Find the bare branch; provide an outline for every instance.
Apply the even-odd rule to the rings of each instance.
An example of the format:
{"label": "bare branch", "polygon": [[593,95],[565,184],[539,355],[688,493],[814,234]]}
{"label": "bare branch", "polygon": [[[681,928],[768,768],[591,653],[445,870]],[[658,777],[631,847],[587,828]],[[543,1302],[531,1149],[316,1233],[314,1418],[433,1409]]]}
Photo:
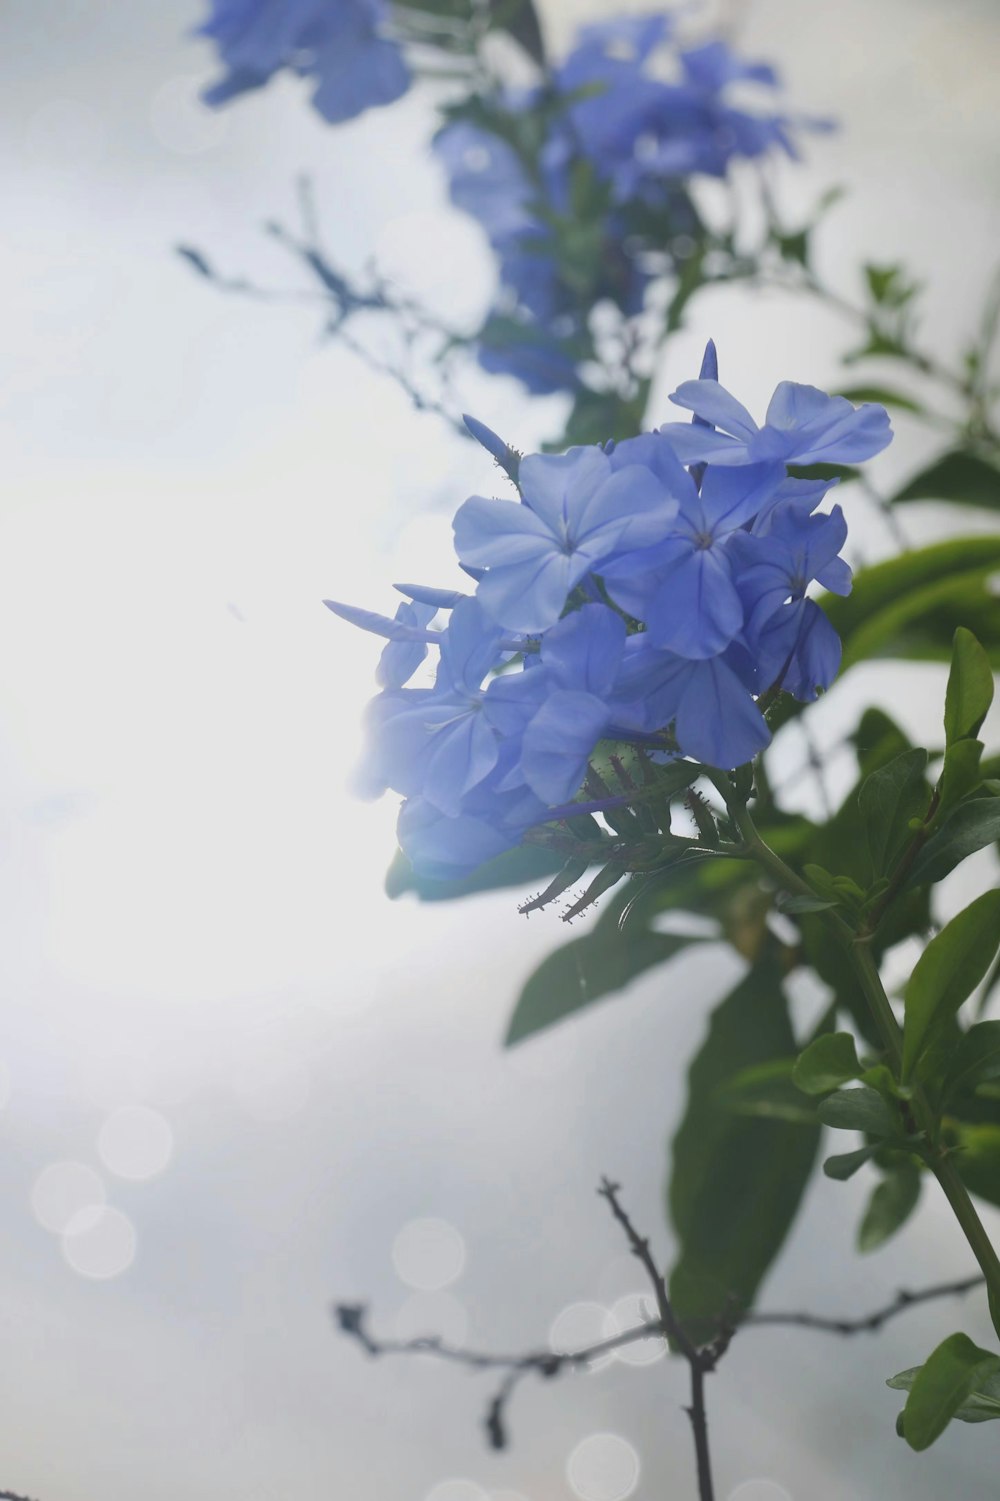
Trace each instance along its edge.
{"label": "bare branch", "polygon": [[704,1387],[705,1376],[713,1370],[729,1342],[728,1332],[723,1345],[698,1350],[676,1317],[672,1308],[665,1279],[659,1271],[650,1249],[649,1240],[638,1233],[621,1204],[619,1197],[619,1186],[604,1178],[598,1191],[607,1201],[616,1220],[624,1230],[633,1253],[643,1266],[654,1290],[663,1330],[687,1361],[691,1380],[691,1405],[686,1409],[691,1423],[696,1455],[699,1501],[714,1501]]}
{"label": "bare branch", "polygon": [[936,1284],[916,1292],[900,1289],[890,1303],[868,1314],[853,1318],[837,1318],[812,1314],[808,1312],[773,1312],[751,1313],[738,1320],[740,1327],[783,1326],[800,1327],[842,1336],[851,1336],[858,1333],[877,1332],[885,1324],[905,1311],[920,1304],[945,1297],[962,1296],[983,1285],[985,1280],[981,1274],[960,1280]]}
{"label": "bare branch", "polygon": [[355,1339],[370,1356],[428,1354],[473,1370],[500,1370],[506,1373],[488,1405],[483,1422],[491,1447],[498,1450],[507,1447],[506,1407],[519,1382],[533,1372],[543,1379],[552,1379],[564,1371],[584,1369],[594,1361],[623,1347],[651,1338],[663,1339],[663,1327],[659,1320],[639,1324],[595,1344],[572,1352],[557,1352],[547,1349],[509,1355],[471,1350],[450,1345],[434,1336],[426,1336],[405,1340],[381,1340],[371,1334],[367,1325],[367,1310],[363,1305],[341,1305],[334,1306],[334,1318],[341,1332]]}
{"label": "bare branch", "polygon": [[[366,1307],[355,1304],[337,1304],[332,1312],[340,1331],[357,1342],[369,1356],[425,1354],[477,1371],[502,1372],[501,1380],[486,1406],[483,1423],[490,1446],[498,1451],[508,1445],[507,1409],[520,1383],[532,1373],[545,1381],[572,1370],[585,1370],[602,1357],[647,1339],[667,1340],[689,1365],[691,1383],[690,1418],[695,1441],[700,1501],[713,1501],[704,1386],[706,1376],[715,1370],[738,1330],[760,1327],[798,1327],[843,1337],[876,1332],[885,1324],[914,1306],[948,1297],[964,1295],[985,1283],[981,1275],[933,1285],[916,1292],[900,1289],[890,1302],[864,1315],[848,1318],[813,1314],[807,1311],[779,1311],[741,1314],[735,1309],[709,1344],[696,1346],[672,1309],[665,1278],[659,1270],[648,1239],[640,1235],[622,1205],[619,1185],[603,1178],[598,1193],[606,1199],[636,1258],[640,1261],[653,1289],[658,1315],[589,1346],[568,1352],[539,1349],[522,1353],[496,1353],[454,1346],[433,1335],[404,1340],[376,1338],[368,1328]],[[0,1501],[28,1501],[2,1491]]]}
{"label": "bare branch", "polygon": [[701,1360],[699,1353],[675,1317],[670,1303],[665,1279],[660,1273],[652,1256],[648,1238],[640,1236],[622,1207],[619,1198],[620,1186],[604,1178],[598,1191],[599,1195],[606,1199],[616,1220],[620,1224],[626,1235],[633,1253],[643,1266],[654,1290],[661,1325],[689,1362]]}

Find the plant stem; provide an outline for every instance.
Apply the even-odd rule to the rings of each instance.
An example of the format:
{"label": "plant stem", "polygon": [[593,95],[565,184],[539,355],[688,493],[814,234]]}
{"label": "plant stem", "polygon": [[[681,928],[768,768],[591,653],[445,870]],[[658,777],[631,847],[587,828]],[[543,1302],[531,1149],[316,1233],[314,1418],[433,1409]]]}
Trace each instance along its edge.
{"label": "plant stem", "polygon": [[691,1405],[688,1410],[695,1443],[699,1501],[714,1501],[715,1495],[711,1467],[704,1388],[706,1370],[698,1361],[690,1363],[691,1385]]}
{"label": "plant stem", "polygon": [[[942,1152],[938,1143],[935,1116],[921,1090],[915,1088],[910,1105],[930,1148],[926,1159],[945,1195],[986,1280],[992,1318],[1000,1336],[1000,1260],[951,1158]],[[867,938],[861,938],[833,911],[822,913],[846,947],[897,1077],[902,1061],[902,1034],[886,993]],[[729,812],[740,833],[748,855],[755,859],[784,890],[801,895],[814,895],[810,887],[762,839],[747,808],[735,796],[727,778],[712,778],[726,800]]]}
{"label": "plant stem", "polygon": [[[912,1101],[913,1112],[928,1141],[931,1150],[927,1160],[945,1195],[986,1280],[994,1323],[1000,1336],[1000,1261],[969,1194],[955,1168],[952,1158],[942,1153],[937,1143],[934,1114],[921,1090],[915,1088]],[[853,940],[850,949],[852,960],[871,1010],[898,1072],[902,1057],[902,1035],[884,988],[868,942]]]}

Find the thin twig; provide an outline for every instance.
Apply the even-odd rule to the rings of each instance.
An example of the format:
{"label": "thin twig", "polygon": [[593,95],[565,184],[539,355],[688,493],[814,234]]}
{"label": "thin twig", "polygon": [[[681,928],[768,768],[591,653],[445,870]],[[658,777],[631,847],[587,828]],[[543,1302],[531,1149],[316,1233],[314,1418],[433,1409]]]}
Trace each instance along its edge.
{"label": "thin twig", "polygon": [[651,1338],[663,1338],[663,1328],[660,1320],[649,1320],[583,1349],[571,1352],[555,1352],[549,1349],[507,1355],[454,1347],[434,1336],[422,1336],[407,1340],[379,1340],[367,1328],[367,1310],[362,1305],[336,1305],[332,1313],[341,1332],[355,1339],[370,1356],[425,1354],[475,1370],[500,1370],[507,1372],[487,1406],[484,1424],[491,1447],[498,1450],[507,1447],[506,1407],[519,1382],[533,1372],[543,1379],[551,1379],[566,1370],[584,1368],[596,1360],[629,1345]]}
{"label": "thin twig", "polygon": [[850,1336],[858,1333],[877,1332],[886,1323],[914,1306],[948,1296],[961,1296],[983,1285],[985,1280],[982,1275],[975,1275],[961,1280],[937,1284],[916,1292],[900,1289],[890,1303],[868,1314],[853,1318],[838,1318],[816,1315],[806,1312],[765,1312],[747,1315],[739,1320],[740,1327],[755,1326],[795,1326],[842,1336]]}
{"label": "thin twig", "polygon": [[[666,1282],[651,1251],[648,1239],[640,1235],[622,1206],[619,1186],[604,1178],[599,1190],[626,1236],[632,1252],[641,1263],[653,1288],[658,1314],[584,1348],[566,1352],[543,1349],[507,1354],[476,1350],[450,1344],[435,1336],[382,1340],[371,1334],[364,1305],[339,1303],[332,1311],[339,1330],[356,1341],[369,1356],[426,1354],[477,1371],[498,1371],[504,1374],[486,1406],[483,1423],[490,1446],[498,1451],[508,1446],[507,1410],[511,1399],[521,1382],[533,1373],[546,1381],[569,1371],[586,1369],[603,1357],[648,1339],[668,1340],[683,1357],[691,1372],[691,1403],[687,1410],[695,1439],[700,1501],[713,1501],[704,1386],[706,1376],[716,1369],[738,1330],[762,1327],[796,1327],[843,1337],[879,1331],[883,1325],[915,1306],[950,1296],[962,1296],[985,1284],[981,1275],[935,1284],[915,1292],[900,1289],[888,1303],[866,1314],[851,1318],[814,1314],[807,1311],[771,1311],[733,1315],[724,1322],[712,1342],[697,1347],[678,1320],[671,1305]],[[28,1501],[7,1492],[0,1492],[0,1501]]]}
{"label": "thin twig", "polygon": [[619,1186],[604,1178],[598,1191],[607,1201],[615,1218],[625,1233],[633,1253],[646,1271],[655,1295],[663,1331],[675,1345],[688,1363],[691,1381],[691,1404],[686,1410],[690,1420],[695,1445],[699,1501],[714,1501],[704,1386],[704,1379],[715,1367],[728,1341],[727,1336],[724,1346],[698,1349],[675,1315],[670,1301],[666,1283],[651,1252],[648,1238],[639,1235],[619,1201]]}

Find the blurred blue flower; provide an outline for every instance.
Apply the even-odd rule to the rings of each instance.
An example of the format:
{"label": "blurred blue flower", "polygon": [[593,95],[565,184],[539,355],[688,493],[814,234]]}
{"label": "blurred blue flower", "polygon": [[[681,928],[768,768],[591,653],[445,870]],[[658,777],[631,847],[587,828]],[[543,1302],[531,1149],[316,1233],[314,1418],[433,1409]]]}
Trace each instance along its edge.
{"label": "blurred blue flower", "polygon": [[[656,14],[622,17],[581,28],[574,47],[543,87],[507,91],[476,105],[475,116],[453,118],[437,136],[434,148],[446,171],[453,202],[481,224],[498,263],[498,300],[478,339],[478,358],[486,370],[514,375],[536,394],[580,386],[580,366],[595,355],[590,316],[601,302],[610,302],[629,318],[641,312],[649,284],[676,256],[689,255],[702,230],[687,180],[698,174],[724,176],[734,158],[758,158],[776,149],[794,155],[791,120],[765,104],[756,111],[732,105],[728,94],[733,86],[773,92],[779,80],[769,64],[742,60],[719,40],[686,51],[675,48],[671,18]],[[662,77],[658,53],[673,50],[677,78]]]}
{"label": "blurred blue flower", "polygon": [[199,31],[214,41],[227,72],[205,92],[205,100],[219,106],[246,92],[266,85],[277,72],[287,69],[315,81],[312,103],[324,120],[335,124],[350,119],[372,106],[390,104],[407,90],[411,78],[398,45],[382,33],[389,9],[379,0],[211,0],[211,15]]}

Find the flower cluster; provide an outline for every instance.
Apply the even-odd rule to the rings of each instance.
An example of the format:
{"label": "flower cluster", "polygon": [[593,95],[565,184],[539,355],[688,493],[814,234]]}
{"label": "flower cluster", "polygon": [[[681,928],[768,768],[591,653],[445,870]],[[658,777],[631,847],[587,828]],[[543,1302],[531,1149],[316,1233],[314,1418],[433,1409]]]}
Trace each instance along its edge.
{"label": "flower cluster", "polygon": [[757,158],[776,148],[795,154],[786,116],[748,112],[728,102],[733,84],[775,89],[777,77],[767,64],[740,61],[721,40],[673,53],[677,77],[668,82],[653,71],[673,34],[669,18],[662,15],[645,15],[582,28],[573,51],[542,87],[510,93],[445,126],[434,143],[448,174],[452,200],[481,223],[499,263],[500,298],[479,339],[479,359],[486,369],[514,374],[536,394],[579,386],[578,366],[588,352],[587,316],[594,304],[607,299],[629,317],[639,312],[651,277],[691,252],[700,231],[698,216],[684,181],[697,174],[723,177],[735,158]]}
{"label": "flower cluster", "polygon": [[[748,762],[769,742],[759,699],[782,690],[808,701],[831,682],[839,666],[841,644],[822,609],[806,595],[812,581],[842,595],[850,590],[850,570],[840,556],[847,529],[841,509],[817,510],[831,481],[789,478],[786,465],[865,460],[885,447],[892,437],[886,411],[790,382],[778,385],[762,428],[718,382],[714,346],[709,345],[700,379],[682,384],[672,399],[695,417],[619,443],[519,458],[486,428],[468,418],[471,429],[516,483],[517,499],[470,498],[458,510],[453,526],[458,560],[477,586],[470,596],[413,585],[396,585],[406,599],[392,619],[328,601],[335,613],[388,639],[378,670],[382,691],[370,707],[367,781],[373,794],[390,788],[403,796],[399,840],[416,868],[432,876],[460,875],[519,842],[528,829],[588,811],[576,798],[595,783],[591,759],[600,743],[639,754],[651,778],[679,755],[725,770]],[[407,686],[431,647],[439,654],[432,685]]]}
{"label": "flower cluster", "polygon": [[200,31],[215,42],[227,73],[204,94],[208,104],[221,105],[239,95],[267,84],[283,68],[315,80],[313,105],[324,119],[333,124],[350,119],[372,106],[391,104],[407,90],[411,77],[397,44],[382,33],[388,9],[382,0],[211,0],[211,15]]}

